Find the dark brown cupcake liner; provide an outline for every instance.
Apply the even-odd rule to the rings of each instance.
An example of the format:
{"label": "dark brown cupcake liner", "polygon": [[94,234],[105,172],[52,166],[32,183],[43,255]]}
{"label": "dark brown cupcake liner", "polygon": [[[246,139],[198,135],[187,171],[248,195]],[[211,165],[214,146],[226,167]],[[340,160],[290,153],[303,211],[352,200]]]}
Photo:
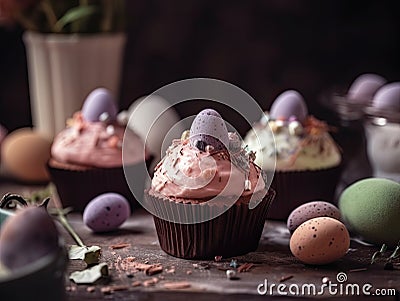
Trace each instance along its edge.
{"label": "dark brown cupcake liner", "polygon": [[[135,197],[142,199],[143,195],[133,195],[126,180],[123,167],[109,168],[92,168],[85,170],[78,170],[55,167],[51,163],[47,165],[50,174],[51,180],[55,185],[61,202],[64,207],[72,207],[74,211],[82,212],[88,203],[95,197],[103,193],[112,192],[118,193],[124,196],[130,203],[132,208],[139,207],[138,201]],[[139,187],[144,187],[140,191],[144,189],[146,176],[143,170],[143,162],[125,167],[129,169],[130,174],[136,175],[135,184]],[[146,160],[146,166],[149,166],[151,159]]]}
{"label": "dark brown cupcake liner", "polygon": [[335,167],[317,170],[303,171],[276,171],[271,185],[276,191],[276,197],[268,213],[268,219],[286,220],[293,209],[305,203],[314,200],[321,199],[329,202],[334,203],[334,197],[336,188],[339,181],[343,165],[341,164]]}
{"label": "dark brown cupcake liner", "polygon": [[270,189],[259,204],[253,209],[249,209],[248,201],[242,196],[239,200],[223,213],[217,217],[204,222],[193,224],[188,224],[172,222],[158,217],[167,215],[169,219],[177,220],[190,218],[190,215],[198,217],[200,216],[206,220],[210,218],[216,212],[221,212],[221,208],[226,210],[226,205],[220,204],[209,205],[205,202],[200,204],[187,204],[183,210],[177,206],[177,202],[158,196],[151,195],[146,191],[145,198],[148,203],[153,206],[153,210],[158,215],[153,217],[160,245],[165,252],[175,257],[187,259],[211,259],[217,256],[221,256],[225,258],[242,255],[257,249],[258,245],[264,226],[268,209],[275,195],[275,191]]}

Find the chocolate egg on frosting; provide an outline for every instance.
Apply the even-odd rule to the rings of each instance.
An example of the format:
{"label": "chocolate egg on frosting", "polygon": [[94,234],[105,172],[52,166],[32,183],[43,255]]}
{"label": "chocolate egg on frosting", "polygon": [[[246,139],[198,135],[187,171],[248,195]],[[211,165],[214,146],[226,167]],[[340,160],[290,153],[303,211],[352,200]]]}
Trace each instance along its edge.
{"label": "chocolate egg on frosting", "polygon": [[294,90],[287,90],[278,96],[274,102],[271,107],[270,114],[271,119],[282,119],[287,121],[291,118],[295,117],[298,121],[303,122],[306,118],[308,114],[307,106],[303,98],[300,93]]}
{"label": "chocolate egg on frosting", "polygon": [[400,82],[395,82],[383,86],[383,87],[378,90],[374,97],[372,105],[377,109],[388,111],[392,110],[398,112],[400,112]]}
{"label": "chocolate egg on frosting", "polygon": [[82,115],[85,120],[92,122],[112,120],[116,120],[117,111],[116,102],[112,92],[107,89],[103,88],[97,88],[90,93],[87,97],[83,105],[82,110]]}
{"label": "chocolate egg on frosting", "polygon": [[366,104],[372,99],[374,95],[386,82],[384,78],[376,74],[363,74],[356,78],[350,87],[347,95],[349,102],[353,103]]}
{"label": "chocolate egg on frosting", "polygon": [[208,145],[212,146],[215,150],[221,150],[229,148],[229,140],[228,131],[225,122],[222,118],[220,114],[216,111],[212,109],[205,109],[198,114],[195,118],[191,126],[190,133],[190,141],[191,145],[198,148],[204,152],[206,146]]}

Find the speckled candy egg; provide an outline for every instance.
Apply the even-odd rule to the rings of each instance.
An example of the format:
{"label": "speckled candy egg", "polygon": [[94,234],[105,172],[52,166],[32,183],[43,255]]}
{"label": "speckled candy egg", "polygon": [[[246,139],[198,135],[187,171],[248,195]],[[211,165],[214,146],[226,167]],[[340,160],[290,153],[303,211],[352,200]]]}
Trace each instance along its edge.
{"label": "speckled candy egg", "polygon": [[360,235],[366,240],[379,246],[384,243],[392,247],[396,245],[400,238],[400,184],[391,180],[379,178],[371,178],[361,180],[353,184],[344,190],[339,199],[339,206],[344,222],[348,225],[350,230]]}
{"label": "speckled candy egg", "polygon": [[301,224],[294,232],[290,240],[290,250],[295,257],[306,264],[320,265],[332,263],[345,255],[350,245],[350,240],[349,233],[344,224],[337,220],[329,217],[318,217],[309,220]]}
{"label": "speckled candy egg", "polygon": [[106,193],[98,196],[89,202],[84,211],[83,216],[83,220],[86,226],[90,228],[95,232],[106,232],[115,230],[121,225],[125,222],[130,215],[130,206],[128,202],[122,195],[115,193]]}
{"label": "speckled candy egg", "polygon": [[340,211],[337,207],[330,203],[323,201],[312,201],[314,202],[309,202],[302,205],[293,210],[289,216],[287,222],[287,227],[292,234],[294,230],[304,222],[310,219],[318,217],[330,217],[335,219],[340,220]]}
{"label": "speckled candy egg", "polygon": [[305,102],[303,98],[300,93],[294,90],[288,90],[279,95],[273,103],[270,110],[270,117],[273,119],[279,119],[288,120],[294,117],[299,121],[303,123],[306,118],[308,114],[308,110]]}
{"label": "speckled candy egg", "polygon": [[225,122],[222,118],[218,112],[212,109],[205,109],[200,112],[195,118],[191,126],[190,131],[190,141],[191,145],[200,149],[200,150],[204,150],[206,145],[210,145],[216,150],[222,150],[228,148],[229,144],[229,140],[228,131]]}
{"label": "speckled candy egg", "polygon": [[114,97],[112,93],[108,89],[102,88],[97,88],[90,93],[87,97],[83,105],[82,110],[82,115],[84,119],[91,122],[111,120],[115,120],[117,113],[116,102]]}

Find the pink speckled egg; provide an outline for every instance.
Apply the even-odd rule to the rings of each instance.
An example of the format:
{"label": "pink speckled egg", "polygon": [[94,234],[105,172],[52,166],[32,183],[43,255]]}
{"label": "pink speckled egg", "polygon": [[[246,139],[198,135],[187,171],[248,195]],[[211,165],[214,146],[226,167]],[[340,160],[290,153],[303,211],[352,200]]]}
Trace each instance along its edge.
{"label": "pink speckled egg", "polygon": [[350,245],[350,236],[344,224],[337,220],[329,217],[318,217],[309,220],[301,224],[294,232],[290,240],[290,250],[295,257],[306,264],[318,265],[329,264],[343,257],[347,252]]}
{"label": "pink speckled egg", "polygon": [[127,220],[131,213],[129,203],[126,198],[119,194],[115,193],[105,193],[96,197],[88,203],[84,211],[83,216],[83,220],[86,226],[87,226],[95,232],[106,232],[115,230]]}
{"label": "pink speckled egg", "polygon": [[323,201],[313,201],[301,205],[293,210],[289,216],[287,222],[287,226],[291,234],[299,226],[304,222],[310,219],[318,217],[325,217],[323,216],[334,218],[340,221],[340,211],[337,207],[330,203]]}

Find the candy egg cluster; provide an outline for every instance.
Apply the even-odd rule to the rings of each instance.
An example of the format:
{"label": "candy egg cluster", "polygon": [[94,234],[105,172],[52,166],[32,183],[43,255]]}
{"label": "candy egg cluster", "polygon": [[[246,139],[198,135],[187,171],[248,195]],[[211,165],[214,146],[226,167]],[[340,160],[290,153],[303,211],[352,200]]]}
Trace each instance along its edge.
{"label": "candy egg cluster", "polygon": [[288,219],[287,224],[289,230],[292,234],[290,241],[290,250],[295,257],[306,264],[321,265],[330,263],[339,259],[345,255],[350,245],[350,238],[349,233],[344,224],[339,221],[340,217],[340,212],[338,208],[331,204],[323,201],[315,201],[304,204],[293,210]]}

